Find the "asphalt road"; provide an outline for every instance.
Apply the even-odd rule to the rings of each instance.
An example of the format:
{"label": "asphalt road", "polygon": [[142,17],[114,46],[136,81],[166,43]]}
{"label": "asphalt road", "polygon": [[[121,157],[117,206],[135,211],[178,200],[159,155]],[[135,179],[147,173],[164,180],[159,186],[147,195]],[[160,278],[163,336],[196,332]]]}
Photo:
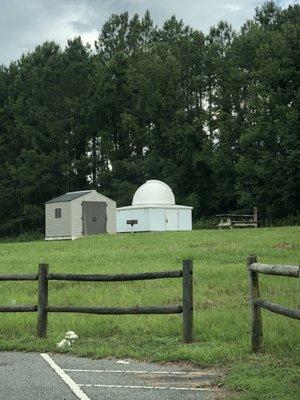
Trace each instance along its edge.
{"label": "asphalt road", "polygon": [[0,400],[98,400],[130,400],[134,399],[143,400],[211,400],[215,398],[216,390],[212,385],[218,377],[215,373],[177,366],[173,364],[164,365],[149,363],[138,362],[131,360],[94,360],[64,355],[15,352],[0,352]]}

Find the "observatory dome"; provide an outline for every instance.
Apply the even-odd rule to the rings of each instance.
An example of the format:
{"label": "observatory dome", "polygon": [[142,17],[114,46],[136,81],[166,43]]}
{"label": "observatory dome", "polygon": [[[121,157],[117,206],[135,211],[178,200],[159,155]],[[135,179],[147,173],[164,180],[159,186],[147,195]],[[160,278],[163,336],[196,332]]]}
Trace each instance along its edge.
{"label": "observatory dome", "polygon": [[133,197],[132,206],[148,205],[175,205],[175,198],[173,193],[170,187],[165,183],[158,180],[147,180],[143,185],[138,188]]}

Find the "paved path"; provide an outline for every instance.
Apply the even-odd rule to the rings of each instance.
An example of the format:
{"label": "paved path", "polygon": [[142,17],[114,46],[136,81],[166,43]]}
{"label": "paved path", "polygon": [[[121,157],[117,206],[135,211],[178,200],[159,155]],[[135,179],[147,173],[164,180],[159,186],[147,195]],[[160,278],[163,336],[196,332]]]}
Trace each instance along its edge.
{"label": "paved path", "polygon": [[209,387],[217,378],[217,374],[178,366],[138,362],[130,360],[93,360],[65,355],[13,352],[0,352],[0,399],[11,400],[128,400],[136,399],[143,400],[211,400],[215,397],[215,390]]}

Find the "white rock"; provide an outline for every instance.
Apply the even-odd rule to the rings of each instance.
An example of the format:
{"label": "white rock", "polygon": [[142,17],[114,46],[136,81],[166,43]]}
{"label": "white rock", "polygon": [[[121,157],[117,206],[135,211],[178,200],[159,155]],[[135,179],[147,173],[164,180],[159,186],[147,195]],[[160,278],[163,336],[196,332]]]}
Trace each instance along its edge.
{"label": "white rock", "polygon": [[57,342],[57,347],[62,348],[66,348],[71,346],[71,342],[65,339],[61,340],[58,344]]}
{"label": "white rock", "polygon": [[126,360],[118,360],[117,363],[122,364],[129,364],[130,362]]}
{"label": "white rock", "polygon": [[73,331],[69,331],[65,334],[65,338],[69,340],[75,340],[79,338],[77,334]]}

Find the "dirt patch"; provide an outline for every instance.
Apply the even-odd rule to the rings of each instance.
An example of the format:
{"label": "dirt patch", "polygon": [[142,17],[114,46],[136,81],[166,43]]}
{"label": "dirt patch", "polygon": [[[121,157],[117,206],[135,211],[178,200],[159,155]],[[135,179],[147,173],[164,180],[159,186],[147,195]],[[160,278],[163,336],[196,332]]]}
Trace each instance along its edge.
{"label": "dirt patch", "polygon": [[204,301],[201,305],[201,306],[203,309],[207,309],[216,308],[222,305],[220,302],[213,301],[209,300]]}
{"label": "dirt patch", "polygon": [[[223,380],[229,369],[221,369],[201,368],[188,364],[180,363],[176,363],[179,372],[164,374],[151,373],[145,374],[141,373],[138,378],[149,383],[149,385],[156,386],[186,387],[195,388],[206,388],[211,390],[213,396],[211,400],[222,400],[234,395],[234,393],[229,391],[223,387]],[[164,363],[160,365],[169,365],[174,367],[174,363]]]}
{"label": "dirt patch", "polygon": [[284,249],[291,250],[295,248],[295,244],[291,243],[281,242],[282,243],[278,243],[272,246],[275,248],[280,249]]}

